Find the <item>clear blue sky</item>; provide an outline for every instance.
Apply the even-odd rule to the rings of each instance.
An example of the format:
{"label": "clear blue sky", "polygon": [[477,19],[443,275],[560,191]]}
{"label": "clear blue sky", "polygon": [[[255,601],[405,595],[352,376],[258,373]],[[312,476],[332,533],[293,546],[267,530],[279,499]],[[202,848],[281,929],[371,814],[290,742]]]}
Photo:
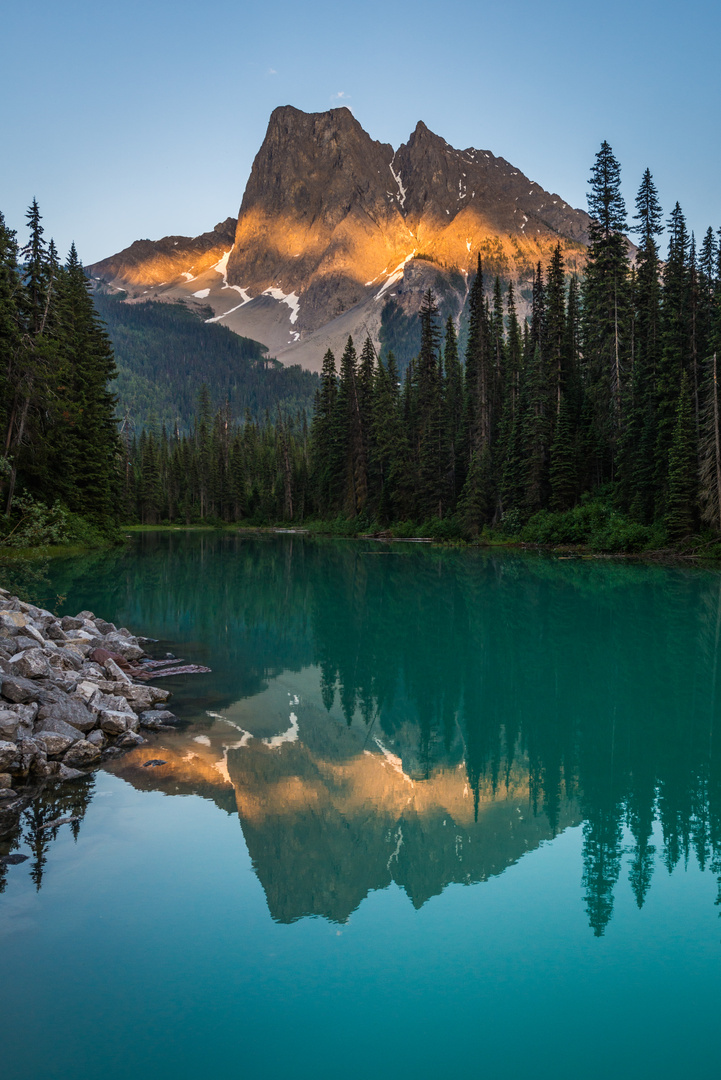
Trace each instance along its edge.
{"label": "clear blue sky", "polygon": [[100,0],[5,0],[2,17],[0,211],[24,239],[24,210],[36,195],[47,230],[64,254],[73,238],[86,264],[113,253],[138,238],[202,232],[238,210],[248,175],[273,107],[287,103],[312,112],[346,103],[373,138],[400,145],[420,119],[458,148],[476,146],[507,158],[540,184],[584,209],[589,170],[601,140],[608,139],[621,163],[627,204],[631,206],[644,167],[651,167],[666,214],[678,199],[696,236],[721,224],[721,7],[707,0],[580,3],[576,0],[496,0],[396,3],[286,2],[129,0],[115,6]]}

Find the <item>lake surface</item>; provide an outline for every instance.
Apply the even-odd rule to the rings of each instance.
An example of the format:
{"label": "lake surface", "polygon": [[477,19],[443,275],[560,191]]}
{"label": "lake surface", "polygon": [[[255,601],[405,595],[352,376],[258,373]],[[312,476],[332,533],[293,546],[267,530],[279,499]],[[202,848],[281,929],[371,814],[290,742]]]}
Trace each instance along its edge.
{"label": "lake surface", "polygon": [[[721,574],[714,570],[305,538],[202,533],[137,535],[126,549],[53,564],[28,588],[36,601],[66,614],[85,609],[159,640],[157,650],[212,667],[212,674],[166,679],[182,728],[149,736],[149,743],[28,810],[10,840],[29,861],[6,869],[0,901],[0,1071],[5,1080],[178,1080],[216,1077],[375,1080],[466,1075],[604,1078],[718,1076],[721,992],[721,755],[720,700]],[[60,811],[82,815],[77,825],[41,830]]]}

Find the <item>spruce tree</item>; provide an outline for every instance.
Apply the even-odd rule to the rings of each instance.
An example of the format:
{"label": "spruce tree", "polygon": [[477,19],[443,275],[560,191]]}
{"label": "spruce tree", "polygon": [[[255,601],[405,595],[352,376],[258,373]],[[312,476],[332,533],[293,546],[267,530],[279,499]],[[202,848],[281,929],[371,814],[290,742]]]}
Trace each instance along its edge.
{"label": "spruce tree", "polygon": [[629,260],[624,231],[626,227],[626,212],[620,185],[620,167],[608,143],[604,141],[597,155],[591,174],[588,202],[590,218],[589,234],[590,240],[584,284],[584,319],[583,330],[586,387],[593,407],[593,420],[596,431],[593,443],[602,457],[594,464],[595,475],[613,477],[615,452],[622,426],[622,403],[630,351],[630,318],[628,288]]}
{"label": "spruce tree", "polygon": [[693,533],[696,518],[697,470],[696,435],[688,373],[684,371],[677,405],[676,422],[669,454],[668,495],[666,522],[669,537],[676,542]]}

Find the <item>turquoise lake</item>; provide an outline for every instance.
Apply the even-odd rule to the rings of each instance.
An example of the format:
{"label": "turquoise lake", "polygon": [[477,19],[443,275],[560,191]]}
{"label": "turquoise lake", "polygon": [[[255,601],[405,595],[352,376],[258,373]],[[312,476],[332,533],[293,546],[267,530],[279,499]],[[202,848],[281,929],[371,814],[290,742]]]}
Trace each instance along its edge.
{"label": "turquoise lake", "polygon": [[[182,724],[33,806],[0,845],[31,857],[0,877],[0,1074],[4,1080],[176,1080],[213,1078],[347,1080],[457,1076],[627,1078],[718,1077],[721,990],[721,573],[713,569],[271,535],[140,533],[123,549],[54,562],[26,588],[34,601],[64,614],[86,609],[157,641],[156,652],[212,667],[212,673],[163,679]],[[81,815],[77,825],[41,830],[61,808]]]}

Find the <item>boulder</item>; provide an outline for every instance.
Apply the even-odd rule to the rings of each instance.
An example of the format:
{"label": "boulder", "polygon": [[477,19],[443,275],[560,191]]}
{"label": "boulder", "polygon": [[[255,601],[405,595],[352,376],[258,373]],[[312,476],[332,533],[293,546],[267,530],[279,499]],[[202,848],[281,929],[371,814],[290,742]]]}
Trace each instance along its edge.
{"label": "boulder", "polygon": [[95,764],[100,758],[100,749],[87,740],[81,739],[72,746],[66,753],[64,759],[64,764],[72,768],[82,767],[83,768]]}
{"label": "boulder", "polygon": [[58,647],[50,663],[59,662],[59,665],[69,670],[80,671],[82,665],[83,659],[82,655],[77,650],[63,647]]}
{"label": "boulder", "polygon": [[107,738],[101,729],[95,729],[87,734],[87,741],[100,748],[103,749],[107,743]]}
{"label": "boulder", "polygon": [[99,688],[97,683],[84,679],[77,683],[75,691],[75,696],[81,700],[85,705],[90,706],[95,698],[99,693]]}
{"label": "boulder", "polygon": [[20,721],[18,715],[13,711],[0,708],[0,739],[13,741],[16,739],[18,726]]}
{"label": "boulder", "polygon": [[111,633],[116,631],[116,626],[112,623],[99,618],[94,618],[94,622],[97,629],[101,635],[106,636]]}
{"label": "boulder", "polygon": [[60,719],[50,717],[37,722],[40,729],[37,734],[38,737],[48,734],[53,733],[70,739],[70,746],[82,739],[82,733],[75,727]]}
{"label": "boulder", "polygon": [[61,720],[83,732],[87,732],[96,726],[96,719],[92,712],[81,701],[63,694],[56,703],[41,706],[38,715],[40,720],[44,720],[50,717]]}
{"label": "boulder", "polygon": [[64,763],[60,761],[58,771],[56,775],[59,781],[68,781],[82,778],[86,775],[77,769],[68,766]]}
{"label": "boulder", "polygon": [[40,631],[31,623],[28,622],[24,629],[24,634],[28,637],[34,640],[37,645],[44,647],[46,643],[44,638]]}
{"label": "boulder", "polygon": [[113,710],[102,710],[99,716],[101,730],[110,735],[116,735],[123,734],[127,729],[128,721],[130,718],[127,713],[123,713]]}
{"label": "boulder", "polygon": [[45,635],[47,639],[58,641],[64,641],[66,636],[59,622],[55,620],[48,625],[45,629]]}
{"label": "boulder", "polygon": [[25,615],[18,611],[0,611],[0,637],[10,637],[15,636],[26,626],[27,620]]}
{"label": "boulder", "polygon": [[112,658],[107,658],[104,663],[104,668],[111,680],[121,683],[126,686],[132,686],[132,679],[124,672]]}
{"label": "boulder", "polygon": [[4,740],[0,740],[0,771],[4,772],[17,762],[19,755],[18,748],[14,742]]}
{"label": "boulder", "polygon": [[105,640],[105,646],[110,648],[121,655],[128,660],[133,660],[140,659],[144,654],[143,649],[138,645],[122,636],[120,632],[110,633]]}
{"label": "boulder", "polygon": [[141,713],[139,719],[141,726],[149,730],[161,730],[167,726],[177,724],[178,718],[168,710],[149,710]]}
{"label": "boulder", "polygon": [[62,619],[60,624],[63,631],[76,630],[80,630],[83,626],[83,619],[70,616],[64,616]]}
{"label": "boulder", "polygon": [[40,648],[35,647],[26,649],[11,658],[10,663],[13,670],[23,678],[34,679],[49,676],[50,670],[48,660]]}
{"label": "boulder", "polygon": [[39,743],[45,750],[48,757],[59,757],[79,740],[70,736],[47,730],[42,730],[34,736],[35,741]]}
{"label": "boulder", "polygon": [[144,744],[146,740],[140,735],[131,731],[127,731],[117,739],[116,746],[123,749],[127,749]]}
{"label": "boulder", "polygon": [[28,679],[16,675],[8,676],[3,674],[0,686],[0,693],[7,701],[19,703],[38,701],[42,693],[42,688]]}
{"label": "boulder", "polygon": [[0,787],[4,788],[8,788],[12,786],[12,778],[10,774],[6,772],[2,772],[0,775]]}
{"label": "boulder", "polygon": [[8,704],[9,711],[14,712],[18,717],[18,721],[21,726],[32,726],[38,714],[39,707],[37,702],[23,704]]}

